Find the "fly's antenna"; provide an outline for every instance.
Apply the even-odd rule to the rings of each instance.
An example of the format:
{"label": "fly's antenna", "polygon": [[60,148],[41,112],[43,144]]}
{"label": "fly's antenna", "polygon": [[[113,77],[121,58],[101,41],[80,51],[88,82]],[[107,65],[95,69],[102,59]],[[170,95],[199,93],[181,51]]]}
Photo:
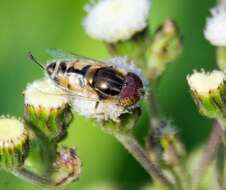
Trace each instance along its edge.
{"label": "fly's antenna", "polygon": [[42,64],[37,61],[37,59],[35,59],[35,58],[31,52],[29,50],[28,55],[31,60],[32,61],[38,65],[40,68],[41,66],[41,69],[45,70],[45,68]]}

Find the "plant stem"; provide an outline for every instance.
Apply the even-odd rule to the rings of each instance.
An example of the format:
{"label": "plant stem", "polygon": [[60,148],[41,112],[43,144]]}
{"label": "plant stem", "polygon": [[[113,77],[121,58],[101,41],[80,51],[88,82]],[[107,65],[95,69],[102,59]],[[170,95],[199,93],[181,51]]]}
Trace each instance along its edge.
{"label": "plant stem", "polygon": [[217,176],[217,180],[219,188],[223,190],[224,188],[225,179],[226,175],[225,167],[226,161],[225,163],[226,154],[226,150],[224,145],[223,142],[221,142],[218,148],[217,153],[216,166]]}
{"label": "plant stem", "polygon": [[142,166],[149,174],[151,176],[157,180],[162,184],[170,189],[174,189],[174,185],[170,181],[161,171],[155,164],[150,161],[146,152],[145,151],[137,141],[132,134],[128,133],[130,134],[124,133],[125,134],[115,133],[114,135],[121,144],[127,149]]}
{"label": "plant stem", "polygon": [[152,87],[149,93],[149,108],[151,111],[151,117],[150,124],[150,128],[155,129],[159,128],[160,126],[162,116],[161,114],[159,105],[157,100],[156,99],[155,92],[154,88],[156,87],[156,83],[159,81],[152,81],[151,86]]}
{"label": "plant stem", "polygon": [[[56,152],[57,146],[56,142],[52,141],[40,131],[33,126],[34,132],[36,136],[35,142],[39,148],[38,151],[38,155],[33,155],[35,156],[39,156],[39,159],[37,160],[31,157],[28,158],[30,158],[30,162],[33,164],[38,161],[40,163],[41,160],[41,168],[38,169],[43,172],[39,175],[42,175],[48,178],[51,173],[53,168],[53,164],[56,158]],[[40,166],[39,164],[38,166]]]}
{"label": "plant stem", "polygon": [[21,178],[33,184],[38,185],[44,187],[50,185],[50,181],[47,179],[43,177],[39,176],[28,170],[24,168],[21,168],[13,171],[9,171],[16,176]]}
{"label": "plant stem", "polygon": [[184,161],[178,151],[175,145],[176,144],[171,143],[169,147],[170,156],[174,159],[175,164],[171,165],[171,168],[173,169],[169,170],[173,172],[175,177],[179,176],[178,177],[178,181],[181,183],[180,189],[184,189],[185,190],[189,189],[189,188],[191,184],[191,178],[187,171],[186,165],[185,165]]}
{"label": "plant stem", "polygon": [[210,137],[208,144],[205,150],[204,151],[200,161],[199,162],[198,168],[194,171],[193,178],[193,185],[195,188],[200,178],[204,175],[206,170],[207,170],[211,163],[214,159],[216,155],[217,150],[219,146],[222,141],[222,136],[223,138],[224,133],[223,129],[219,122],[215,122]]}

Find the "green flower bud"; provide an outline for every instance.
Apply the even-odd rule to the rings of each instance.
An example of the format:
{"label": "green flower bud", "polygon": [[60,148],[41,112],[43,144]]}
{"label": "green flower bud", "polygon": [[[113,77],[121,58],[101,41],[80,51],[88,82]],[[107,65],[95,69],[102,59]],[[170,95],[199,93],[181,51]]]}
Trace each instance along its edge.
{"label": "green flower bud", "polygon": [[0,120],[0,167],[7,170],[11,169],[15,169],[22,166],[27,155],[29,147],[29,141],[28,132],[24,122],[14,118],[5,117],[1,117]]}
{"label": "green flower bud", "polygon": [[25,101],[25,117],[26,121],[30,124],[37,133],[42,133],[51,140],[60,140],[62,136],[66,135],[66,130],[72,119],[72,115],[69,104],[69,100],[65,95],[64,97],[65,92],[58,88],[54,85],[48,80],[39,80],[41,81],[36,81],[31,84],[27,86],[26,90],[24,91]]}
{"label": "green flower bud", "polygon": [[167,64],[171,62],[176,59],[179,54],[181,53],[182,49],[182,44],[180,35],[177,29],[175,24],[172,20],[168,19],[163,23],[163,24],[156,32],[152,41],[150,44],[146,53],[146,58],[148,66],[148,72],[149,70],[148,76],[152,79],[154,79],[160,76],[166,68]]}
{"label": "green flower bud", "polygon": [[195,72],[187,77],[188,83],[190,87],[191,93],[197,106],[198,106],[200,112],[205,116],[211,118],[221,119],[225,119],[226,117],[226,98],[225,75],[223,72],[215,70],[215,71],[206,73],[203,71],[199,72]]}
{"label": "green flower bud", "polygon": [[111,121],[107,121],[102,123],[102,129],[106,132],[110,134],[121,133],[130,133],[134,128],[135,127],[138,120],[141,114],[141,109],[138,107],[136,108],[130,112],[122,114],[119,118],[119,121],[117,122]]}
{"label": "green flower bud", "polygon": [[52,177],[53,186],[65,186],[73,181],[77,180],[80,176],[81,170],[81,162],[76,152],[73,148],[69,148],[64,147],[57,153],[57,157],[56,160],[54,164],[54,169]]}
{"label": "green flower bud", "polygon": [[217,50],[217,64],[220,70],[222,70],[222,71],[226,70],[226,47],[218,47]]}

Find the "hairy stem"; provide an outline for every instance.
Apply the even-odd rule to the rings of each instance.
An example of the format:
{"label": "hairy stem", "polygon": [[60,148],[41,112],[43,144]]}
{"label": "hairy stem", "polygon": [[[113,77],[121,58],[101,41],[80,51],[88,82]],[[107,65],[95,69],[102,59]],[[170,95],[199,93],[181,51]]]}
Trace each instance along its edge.
{"label": "hairy stem", "polygon": [[215,122],[209,139],[208,144],[205,150],[204,151],[200,161],[197,169],[195,169],[193,176],[193,185],[195,188],[200,178],[204,175],[206,170],[207,170],[211,163],[215,158],[217,150],[219,146],[222,141],[222,136],[223,138],[224,133],[223,129],[219,122]]}
{"label": "hairy stem", "polygon": [[174,189],[174,185],[170,181],[161,171],[155,164],[150,161],[146,152],[145,151],[137,141],[133,135],[131,134],[125,134],[115,133],[114,135],[118,140],[134,157],[142,166],[149,174],[151,176],[157,180],[162,184],[170,189]]}
{"label": "hairy stem", "polygon": [[38,185],[44,187],[50,185],[50,181],[49,180],[34,173],[24,168],[19,168],[21,169],[18,169],[14,171],[9,171],[13,174],[18,177],[23,179],[35,185]]}
{"label": "hairy stem", "polygon": [[155,129],[159,128],[161,122],[162,116],[161,114],[159,105],[157,99],[156,101],[156,97],[154,89],[156,86],[157,81],[152,81],[151,87],[152,85],[152,87],[149,93],[149,107],[151,111],[151,117],[150,124],[150,128]]}
{"label": "hairy stem", "polygon": [[172,165],[172,170],[170,170],[174,172],[174,176],[176,174],[178,176],[178,180],[179,180],[181,184],[181,188],[179,189],[183,189],[185,190],[189,189],[189,188],[191,184],[191,178],[187,171],[186,164],[185,166],[184,160],[182,160],[181,156],[178,152],[177,147],[176,149],[175,144],[172,143],[169,148],[169,150],[171,153],[171,157],[173,156],[174,159],[177,164]]}
{"label": "hairy stem", "polygon": [[217,176],[217,180],[219,188],[220,189],[224,190],[224,184],[226,175],[225,166],[226,150],[224,145],[223,142],[221,142],[218,148],[217,153],[216,166]]}
{"label": "hairy stem", "polygon": [[[40,131],[34,127],[32,128],[35,130],[33,130],[36,136],[36,138],[34,141],[38,147],[38,153],[32,156],[32,155],[29,157],[31,164],[36,164],[36,162],[40,163],[41,161],[41,166],[39,163],[37,166],[40,171],[42,171],[41,175],[46,176],[44,177],[49,177],[49,176],[51,173],[53,168],[53,164],[56,158],[56,152],[57,146],[56,142],[50,140]],[[37,161],[36,158],[38,155],[39,159]]]}

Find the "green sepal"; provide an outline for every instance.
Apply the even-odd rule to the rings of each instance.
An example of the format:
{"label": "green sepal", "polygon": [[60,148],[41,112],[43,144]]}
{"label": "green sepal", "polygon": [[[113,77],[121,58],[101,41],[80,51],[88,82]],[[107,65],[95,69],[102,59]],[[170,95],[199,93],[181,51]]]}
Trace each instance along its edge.
{"label": "green sepal", "polygon": [[69,125],[72,120],[73,116],[69,105],[65,105],[65,107],[61,108],[55,108],[47,109],[43,107],[39,106],[38,108],[31,105],[26,105],[25,108],[24,118],[37,133],[41,133],[45,135],[48,139],[56,141],[60,141],[66,135],[67,129]]}
{"label": "green sepal", "polygon": [[[12,118],[12,119],[12,120],[16,120],[22,124],[23,124],[24,129],[20,129],[24,131],[21,134],[14,139],[2,140],[0,147],[0,168],[7,170],[14,170],[23,166],[26,158],[27,158],[30,146],[29,136],[27,127],[22,120],[17,120],[19,119]],[[6,119],[11,119],[11,118],[3,117],[1,118]],[[5,143],[2,142],[5,141]]]}
{"label": "green sepal", "polygon": [[141,110],[138,106],[138,108],[136,108],[132,111],[128,113],[122,114],[119,119],[119,122],[108,121],[104,122],[103,122],[101,126],[104,131],[111,134],[118,133],[130,133],[134,128],[135,127],[138,120],[141,114]]}
{"label": "green sepal", "polygon": [[198,107],[201,114],[210,118],[218,118],[216,119],[222,118],[226,119],[226,91],[225,82],[223,82],[218,88],[218,89],[210,91],[208,95],[204,96],[205,95],[200,95],[195,91],[191,91],[191,93],[194,99],[196,104]]}
{"label": "green sepal", "polygon": [[223,71],[225,71],[226,67],[226,47],[217,47],[216,53],[217,59],[217,64],[219,69]]}
{"label": "green sepal", "polygon": [[180,34],[177,28],[175,23],[170,19],[167,19],[159,28],[155,33],[149,45],[145,55],[146,60],[148,69],[148,75],[150,79],[155,79],[159,77],[163,73],[166,68],[167,64],[175,60],[182,51],[182,42]]}

